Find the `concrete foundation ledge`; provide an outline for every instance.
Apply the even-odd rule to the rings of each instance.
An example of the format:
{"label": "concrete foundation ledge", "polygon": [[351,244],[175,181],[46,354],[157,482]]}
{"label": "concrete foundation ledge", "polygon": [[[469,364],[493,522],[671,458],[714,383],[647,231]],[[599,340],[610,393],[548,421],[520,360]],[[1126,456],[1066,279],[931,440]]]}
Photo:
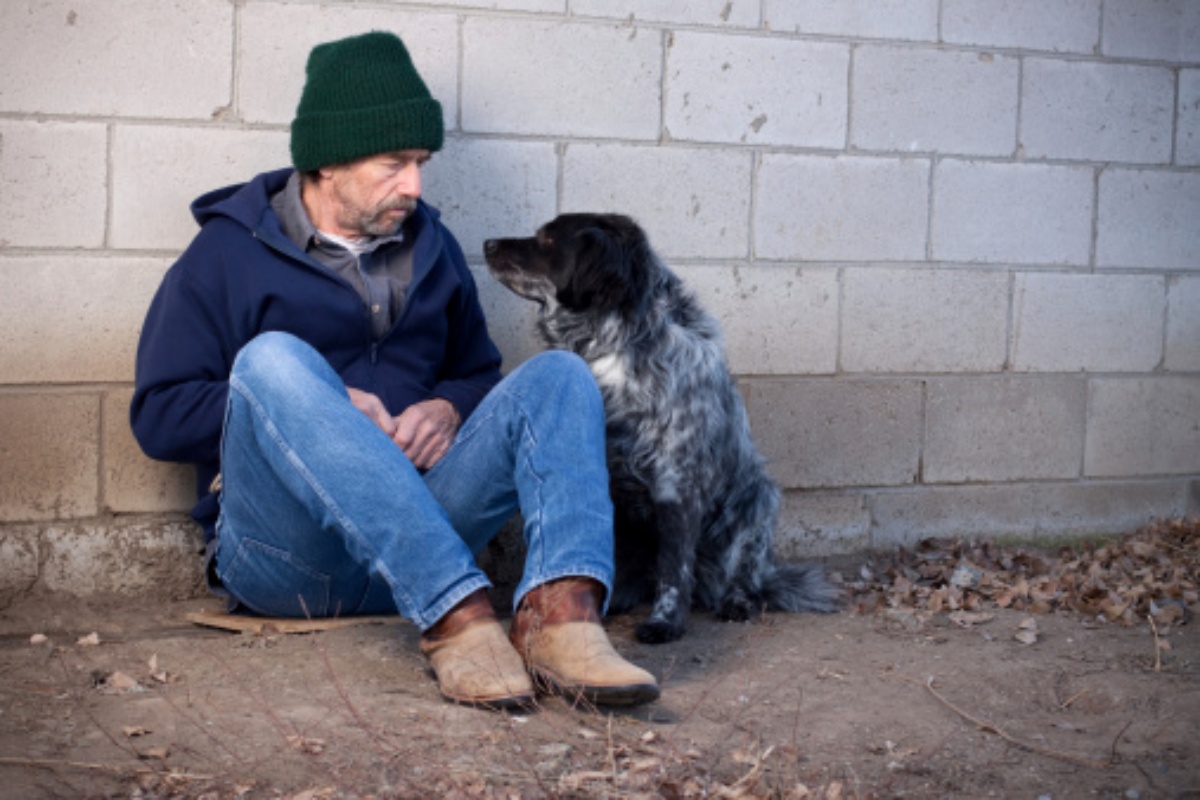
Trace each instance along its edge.
{"label": "concrete foundation ledge", "polygon": [[101,519],[54,523],[13,523],[0,525],[0,609],[21,596],[34,593],[51,592],[83,596],[111,593],[123,596],[167,600],[188,599],[206,594],[203,582],[202,532],[187,516],[169,516]]}
{"label": "concrete foundation ledge", "polygon": [[[776,557],[788,561],[829,558],[911,545],[924,538],[1003,539],[1050,542],[1131,531],[1154,520],[1200,514],[1200,481],[1188,477],[1141,481],[1112,481],[845,489],[784,491],[775,540]],[[24,595],[51,592],[83,596],[110,594],[161,601],[205,597],[201,530],[184,514],[113,516],[80,521],[0,524],[0,610]],[[525,551],[519,515],[511,518],[477,560],[495,584],[491,599],[506,610],[523,570]]]}

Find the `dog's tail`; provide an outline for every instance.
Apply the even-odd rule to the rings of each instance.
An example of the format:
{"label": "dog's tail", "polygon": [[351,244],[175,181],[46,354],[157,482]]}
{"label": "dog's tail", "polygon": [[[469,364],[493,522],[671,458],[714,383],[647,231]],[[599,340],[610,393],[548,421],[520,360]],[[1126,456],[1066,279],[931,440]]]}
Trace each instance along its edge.
{"label": "dog's tail", "polygon": [[843,599],[841,590],[829,582],[822,567],[817,564],[773,564],[763,583],[763,596],[768,609],[781,611],[831,613],[839,610],[842,606]]}

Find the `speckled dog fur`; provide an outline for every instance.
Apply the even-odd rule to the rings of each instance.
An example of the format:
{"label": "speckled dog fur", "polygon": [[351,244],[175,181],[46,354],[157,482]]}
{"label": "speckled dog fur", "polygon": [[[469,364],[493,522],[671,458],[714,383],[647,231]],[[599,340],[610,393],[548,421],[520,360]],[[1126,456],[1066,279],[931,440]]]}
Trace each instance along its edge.
{"label": "speckled dog fur", "polygon": [[656,644],[682,637],[690,608],[712,610],[724,619],[743,620],[764,609],[829,612],[838,608],[838,593],[816,565],[775,564],[771,551],[780,495],[752,441],[744,406],[727,367],[719,325],[650,247],[644,231],[626,216],[571,213],[554,219],[532,237],[489,240],[484,248],[491,273],[512,291],[540,304],[538,326],[548,346],[575,352],[589,363],[605,400],[612,495],[614,499],[617,577],[609,611],[620,613],[645,600],[654,600],[650,617],[636,628],[639,640]]}

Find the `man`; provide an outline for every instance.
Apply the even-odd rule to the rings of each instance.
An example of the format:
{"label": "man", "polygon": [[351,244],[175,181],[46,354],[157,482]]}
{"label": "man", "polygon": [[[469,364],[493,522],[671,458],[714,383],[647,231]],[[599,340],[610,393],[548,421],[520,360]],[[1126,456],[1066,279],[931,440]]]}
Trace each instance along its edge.
{"label": "man", "polygon": [[[488,335],[473,281],[457,242],[421,197],[421,167],[443,143],[443,116],[397,36],[375,32],[314,47],[291,135],[292,168],[202,195],[191,207],[201,232],[167,274],[149,310],[139,346],[130,423],[148,456],[196,464],[200,499],[193,512],[210,540],[211,580],[239,606],[266,615],[316,617],[398,611],[416,624],[445,699],[496,708],[527,705],[539,687],[602,704],[638,704],[659,696],[653,675],[619,658],[599,623],[613,577],[612,510],[607,488],[602,399],[584,363],[569,353],[541,353],[501,381],[498,352]],[[487,581],[473,557],[517,509],[522,512],[528,555],[507,637],[486,595]]]}

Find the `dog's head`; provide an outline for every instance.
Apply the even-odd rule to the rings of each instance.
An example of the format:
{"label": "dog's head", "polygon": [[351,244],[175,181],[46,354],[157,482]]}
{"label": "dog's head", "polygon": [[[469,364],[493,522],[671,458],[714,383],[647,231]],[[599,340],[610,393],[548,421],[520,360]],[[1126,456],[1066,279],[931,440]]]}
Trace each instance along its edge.
{"label": "dog's head", "polygon": [[490,272],[502,283],[517,294],[540,304],[544,312],[562,308],[578,313],[601,314],[631,308],[647,296],[654,258],[642,229],[631,218],[613,214],[576,213],[561,215],[541,227],[533,237],[496,239],[485,241],[485,255]]}

